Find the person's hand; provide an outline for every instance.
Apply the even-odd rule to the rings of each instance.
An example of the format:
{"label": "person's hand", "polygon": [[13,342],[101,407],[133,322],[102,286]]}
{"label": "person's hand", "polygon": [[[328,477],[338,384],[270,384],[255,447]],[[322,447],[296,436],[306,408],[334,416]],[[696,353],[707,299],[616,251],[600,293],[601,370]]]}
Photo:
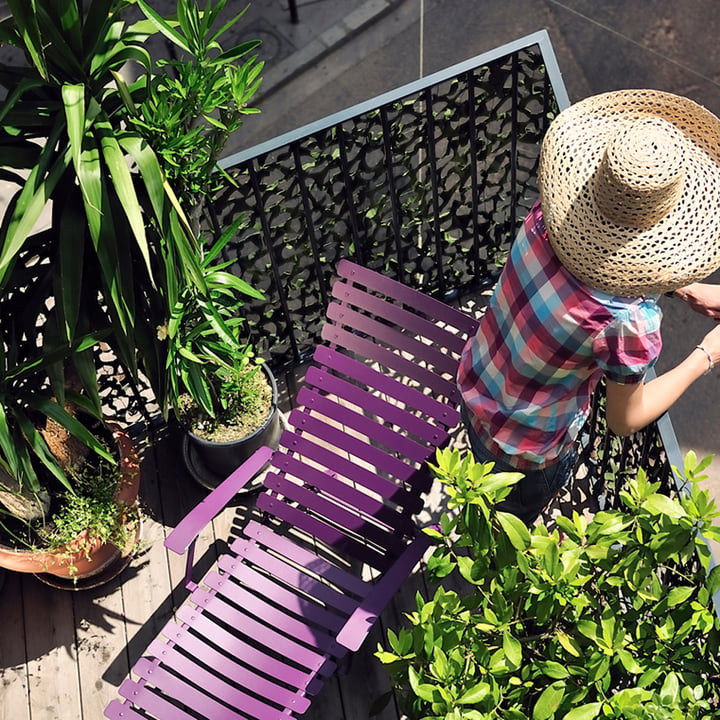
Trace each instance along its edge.
{"label": "person's hand", "polygon": [[701,314],[715,319],[720,321],[720,285],[705,283],[693,283],[675,291],[675,296],[683,300],[695,311]]}
{"label": "person's hand", "polygon": [[714,367],[720,367],[720,326],[718,326],[705,335],[700,344],[711,355]]}

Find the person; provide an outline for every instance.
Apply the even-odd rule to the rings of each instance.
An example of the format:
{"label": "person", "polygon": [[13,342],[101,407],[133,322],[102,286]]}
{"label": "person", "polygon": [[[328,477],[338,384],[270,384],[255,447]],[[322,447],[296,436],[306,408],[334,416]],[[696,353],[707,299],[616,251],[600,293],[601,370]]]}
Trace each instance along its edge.
{"label": "person", "polygon": [[687,357],[673,369],[651,380],[648,376],[662,348],[659,296],[702,280],[720,265],[720,119],[687,98],[652,90],[623,90],[592,96],[563,110],[551,123],[542,144],[538,172],[539,197],[522,224],[475,336],[464,347],[457,378],[471,448],[478,461],[495,463],[495,471],[520,471],[524,476],[500,507],[531,524],[573,474],[577,458],[577,438],[589,412],[591,397],[600,379],[606,378],[606,418],[610,430],[628,436],[658,418],[697,380],[720,362],[720,326],[688,344]]}

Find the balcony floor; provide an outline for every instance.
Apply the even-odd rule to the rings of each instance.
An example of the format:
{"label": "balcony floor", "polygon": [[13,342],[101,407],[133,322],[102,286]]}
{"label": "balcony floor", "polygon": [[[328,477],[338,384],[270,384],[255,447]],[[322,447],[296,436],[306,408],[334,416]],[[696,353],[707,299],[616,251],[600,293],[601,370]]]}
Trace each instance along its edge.
{"label": "balcony floor", "polygon": [[[182,463],[177,439],[166,434],[141,450],[141,500],[144,516],[140,551],[118,578],[101,587],[74,592],[49,586],[33,576],[7,572],[0,594],[0,617],[4,619],[0,640],[0,677],[2,684],[1,720],[101,720],[104,706],[117,695],[116,690],[133,664],[187,594],[183,586],[184,559],[164,550],[163,538],[185,513],[206,494],[189,476]],[[388,676],[373,653],[388,624],[399,625],[403,611],[413,608],[415,591],[425,588],[423,573],[417,572],[407,583],[359,653],[354,654],[348,673],[329,682],[305,715],[308,720],[368,720],[370,705],[389,688]],[[227,538],[251,508],[252,496],[245,496],[245,503],[229,509],[217,518],[198,543],[196,556],[204,568],[212,564],[217,540]],[[390,701],[378,720],[396,720],[400,717],[395,703]],[[288,409],[288,378],[278,378],[283,409]],[[439,497],[428,501],[428,521],[442,504]]]}

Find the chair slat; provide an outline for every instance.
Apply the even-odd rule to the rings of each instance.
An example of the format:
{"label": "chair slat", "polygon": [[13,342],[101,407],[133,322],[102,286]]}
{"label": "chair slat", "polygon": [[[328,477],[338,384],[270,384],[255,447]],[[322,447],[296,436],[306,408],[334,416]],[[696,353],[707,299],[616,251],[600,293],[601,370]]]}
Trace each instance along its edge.
{"label": "chair slat", "polygon": [[339,325],[329,323],[323,326],[321,333],[323,339],[330,343],[360,355],[415,381],[422,387],[430,388],[436,396],[445,397],[456,403],[458,399],[458,390],[453,382],[434,373],[432,369],[419,365],[411,359],[393,352],[386,347],[376,344],[372,339],[347,330]]}
{"label": "chair slat", "polygon": [[383,343],[381,347],[385,346],[391,348],[393,352],[411,357],[416,369],[431,367],[430,373],[436,375],[436,380],[441,379],[438,373],[452,377],[457,367],[457,359],[430,344],[426,343],[410,334],[406,333],[403,327],[389,325],[382,320],[361,313],[351,308],[332,301],[327,308],[327,318],[337,324],[355,331],[364,336],[369,336]]}
{"label": "chair slat", "polygon": [[351,536],[359,537],[370,543],[394,554],[399,553],[404,545],[404,539],[386,528],[369,521],[369,517],[345,508],[329,500],[306,486],[291,482],[279,475],[273,474],[266,478],[265,485],[283,497],[283,501],[296,503],[321,518],[325,518],[335,526],[338,530]]}
{"label": "chair slat", "polygon": [[147,653],[160,660],[163,666],[185,677],[192,679],[193,683],[202,687],[204,691],[235,706],[242,706],[245,711],[258,716],[267,713],[276,713],[276,708],[270,707],[258,699],[229,685],[218,675],[207,670],[205,666],[213,667],[221,671],[223,678],[231,677],[233,682],[259,697],[269,699],[285,707],[289,707],[302,714],[309,706],[309,699],[296,689],[292,690],[276,682],[271,681],[249,668],[236,662],[230,655],[231,647],[226,654],[218,651],[205,640],[187,629],[169,622],[162,634],[173,636],[173,643],[167,643],[156,637],[148,647]]}
{"label": "chair slat", "polygon": [[307,387],[303,387],[297,394],[297,401],[300,406],[306,407],[310,416],[314,417],[318,414],[323,415],[341,424],[345,428],[349,428],[368,438],[369,442],[379,444],[401,457],[405,457],[417,463],[425,462],[431,453],[427,445],[421,444],[372,418],[345,407],[318,392]]}
{"label": "chair slat", "polygon": [[314,361],[324,367],[328,367],[347,376],[351,377],[370,388],[374,388],[410,408],[423,414],[430,420],[441,425],[445,428],[454,428],[459,419],[459,413],[457,409],[437,399],[432,395],[420,391],[395,378],[386,375],[356,359],[339,352],[333,348],[325,346],[318,346],[314,353]]}
{"label": "chair slat", "polygon": [[[190,601],[205,610],[213,598],[220,598],[226,606],[221,612],[216,607],[213,611],[234,627],[240,627],[242,618],[248,615],[271,627],[282,628],[283,632],[312,648],[316,648],[320,653],[338,657],[342,655],[342,651],[332,635],[326,631],[320,632],[316,626],[311,627],[308,623],[273,605],[257,595],[250,592],[243,586],[228,579],[228,576],[212,571],[202,581],[207,588],[198,588],[192,594]],[[304,688],[306,679],[298,683],[289,683]]]}
{"label": "chair slat", "polygon": [[[383,321],[397,326],[401,329],[427,341],[437,350],[441,349],[456,356],[455,361],[459,358],[466,341],[462,335],[457,333],[457,329],[448,330],[437,324],[434,318],[428,319],[416,312],[417,308],[407,309],[393,301],[389,301],[382,297],[365,291],[346,282],[335,282],[332,288],[332,295],[337,299],[339,303],[361,309],[372,316],[383,319]],[[443,363],[437,368],[446,367]]]}
{"label": "chair slat", "polygon": [[130,699],[136,705],[147,711],[150,715],[144,713],[140,715],[130,714],[126,704],[120,706],[118,715],[110,715],[106,712],[106,717],[113,717],[117,720],[125,720],[129,717],[135,720],[136,717],[146,720],[151,717],[155,720],[199,720],[196,714],[191,715],[175,704],[170,702],[166,699],[146,686],[144,681],[140,682],[128,679],[122,683],[118,691],[121,696]]}
{"label": "chair slat", "polygon": [[298,392],[298,404],[304,404],[301,400],[301,394],[306,390],[314,388],[363,408],[371,415],[395,426],[404,428],[408,435],[421,441],[427,446],[436,447],[445,441],[447,434],[444,429],[415,414],[413,409],[406,406],[391,402],[371,392],[366,383],[363,388],[325,369],[310,365],[304,377],[305,386]]}
{"label": "chair slat", "polygon": [[218,560],[218,567],[255,592],[300,618],[305,618],[306,622],[325,628],[332,632],[336,632],[342,626],[343,618],[335,613],[329,611],[324,608],[282,585],[251,567],[238,561],[238,559],[229,554],[224,554]]}
{"label": "chair slat", "polygon": [[[219,696],[212,696],[207,694],[201,689],[194,686],[184,678],[179,677],[159,665],[141,657],[134,667],[134,672],[156,688],[175,698],[183,705],[199,713],[207,720],[245,720],[252,715],[252,710],[246,714],[240,714],[219,701],[224,699],[222,692]],[[283,720],[280,713],[276,712],[254,716],[260,720]],[[164,720],[174,720],[174,716],[168,714],[161,716]],[[147,691],[147,684],[143,689]]]}
{"label": "chair slat", "polygon": [[[422,506],[422,499],[419,495],[365,467],[363,467],[328,448],[318,445],[307,438],[295,433],[284,433],[280,439],[281,445],[303,457],[310,459],[324,467],[328,468],[351,481],[404,508],[410,513],[418,512]],[[279,458],[273,458],[273,466],[278,467],[274,461],[281,462]],[[406,481],[411,481],[413,476],[409,476]]]}
{"label": "chair slat", "polygon": [[291,561],[304,566],[323,576],[326,580],[357,596],[363,596],[368,592],[367,583],[360,579],[355,575],[320,557],[316,554],[300,546],[291,539],[277,534],[267,527],[251,519],[243,530],[244,534],[262,545],[282,555]]}
{"label": "chair slat", "polygon": [[318,540],[334,550],[342,553],[379,570],[385,569],[390,563],[392,558],[363,542],[350,536],[327,522],[309,514],[302,509],[296,507],[277,496],[269,493],[263,493],[257,499],[257,507],[283,520],[293,526],[315,536]]}
{"label": "chair slat", "polygon": [[[144,711],[142,715],[132,709],[130,702],[126,700],[123,702],[117,699],[113,699],[107,706],[104,711],[104,716],[110,720],[148,720],[149,716]],[[123,683],[120,694],[125,697],[124,693],[128,693],[132,696],[135,687],[141,687],[137,682],[128,680]],[[192,718],[186,713],[178,712],[173,716],[174,720],[197,720],[197,718]],[[167,701],[162,701],[167,705]]]}
{"label": "chair slat", "polygon": [[[376,467],[385,474],[395,477],[400,482],[404,482],[418,470],[417,466],[388,453],[365,439],[352,435],[341,428],[330,424],[308,411],[296,408],[291,412],[289,420],[296,430],[315,437],[359,459]],[[376,437],[381,434],[375,433]]]}
{"label": "chair slat", "polygon": [[477,320],[461,311],[422,292],[409,287],[393,279],[345,259],[341,259],[336,266],[336,274],[340,277],[394,298],[441,322],[457,328],[460,334],[470,338],[477,328]]}
{"label": "chair slat", "polygon": [[[293,638],[267,627],[263,629],[257,621],[246,620],[237,627],[238,635],[232,634],[216,620],[224,618],[227,605],[218,599],[203,610],[184,603],[176,613],[177,620],[193,628],[193,633],[201,634],[229,655],[243,658],[244,665],[268,676],[278,678],[297,688],[304,688],[313,675],[325,662],[324,655],[299,643]],[[171,620],[161,632],[175,645],[183,647],[189,636],[188,628],[174,625]],[[265,645],[271,652],[255,647],[254,640],[267,638]],[[219,665],[218,669],[221,674],[226,674],[229,669]],[[195,659],[204,663],[206,655],[197,655]]]}
{"label": "chair slat", "polygon": [[242,559],[260,568],[274,578],[283,583],[292,587],[301,589],[303,594],[312,598],[326,607],[334,609],[344,613],[350,613],[357,604],[357,599],[344,594],[336,589],[312,576],[312,568],[298,568],[289,563],[285,559],[271,554],[252,541],[239,538],[232,543],[231,550],[238,555],[238,561]]}
{"label": "chair slat", "polygon": [[415,529],[415,525],[411,517],[406,513],[398,513],[394,507],[385,503],[376,496],[372,496],[349,483],[338,481],[336,474],[313,467],[298,458],[283,454],[277,458],[276,467],[286,475],[290,475],[337,498],[346,505],[356,508],[360,512],[373,517],[388,528],[394,528],[396,532],[406,535],[411,535]]}

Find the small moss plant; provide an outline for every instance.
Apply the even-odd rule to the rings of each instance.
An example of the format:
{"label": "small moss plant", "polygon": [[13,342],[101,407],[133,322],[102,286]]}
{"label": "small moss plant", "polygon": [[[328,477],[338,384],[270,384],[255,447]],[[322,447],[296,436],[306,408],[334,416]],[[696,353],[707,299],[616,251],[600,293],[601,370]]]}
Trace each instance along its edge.
{"label": "small moss plant", "polygon": [[88,464],[76,472],[74,479],[75,492],[68,492],[63,496],[61,508],[52,516],[52,522],[43,528],[39,533],[45,547],[51,550],[62,550],[67,547],[74,552],[83,552],[87,557],[95,542],[99,540],[104,543],[109,542],[123,549],[130,541],[133,531],[126,521],[129,507],[116,499],[120,473],[119,466],[102,459],[96,464]]}
{"label": "small moss plant", "polygon": [[541,524],[530,530],[512,515],[495,510],[495,504],[506,495],[520,474],[492,474],[492,464],[479,464],[455,450],[439,451],[433,471],[449,493],[448,509],[432,533],[438,544],[427,565],[432,576],[441,583],[430,600],[417,596],[416,611],[408,613],[409,626],[388,634],[388,648],[380,646],[376,655],[388,666],[410,719],[437,720],[713,720],[720,716],[720,621],[712,597],[720,588],[720,567],[710,568],[710,552],[705,539],[720,540],[716,506],[696,483],[710,459],[698,464],[694,454],[687,455],[684,472],[688,487],[677,497],[667,497],[641,471],[619,491],[622,509],[602,511],[590,519],[576,512],[570,517],[557,517],[554,531]]}

